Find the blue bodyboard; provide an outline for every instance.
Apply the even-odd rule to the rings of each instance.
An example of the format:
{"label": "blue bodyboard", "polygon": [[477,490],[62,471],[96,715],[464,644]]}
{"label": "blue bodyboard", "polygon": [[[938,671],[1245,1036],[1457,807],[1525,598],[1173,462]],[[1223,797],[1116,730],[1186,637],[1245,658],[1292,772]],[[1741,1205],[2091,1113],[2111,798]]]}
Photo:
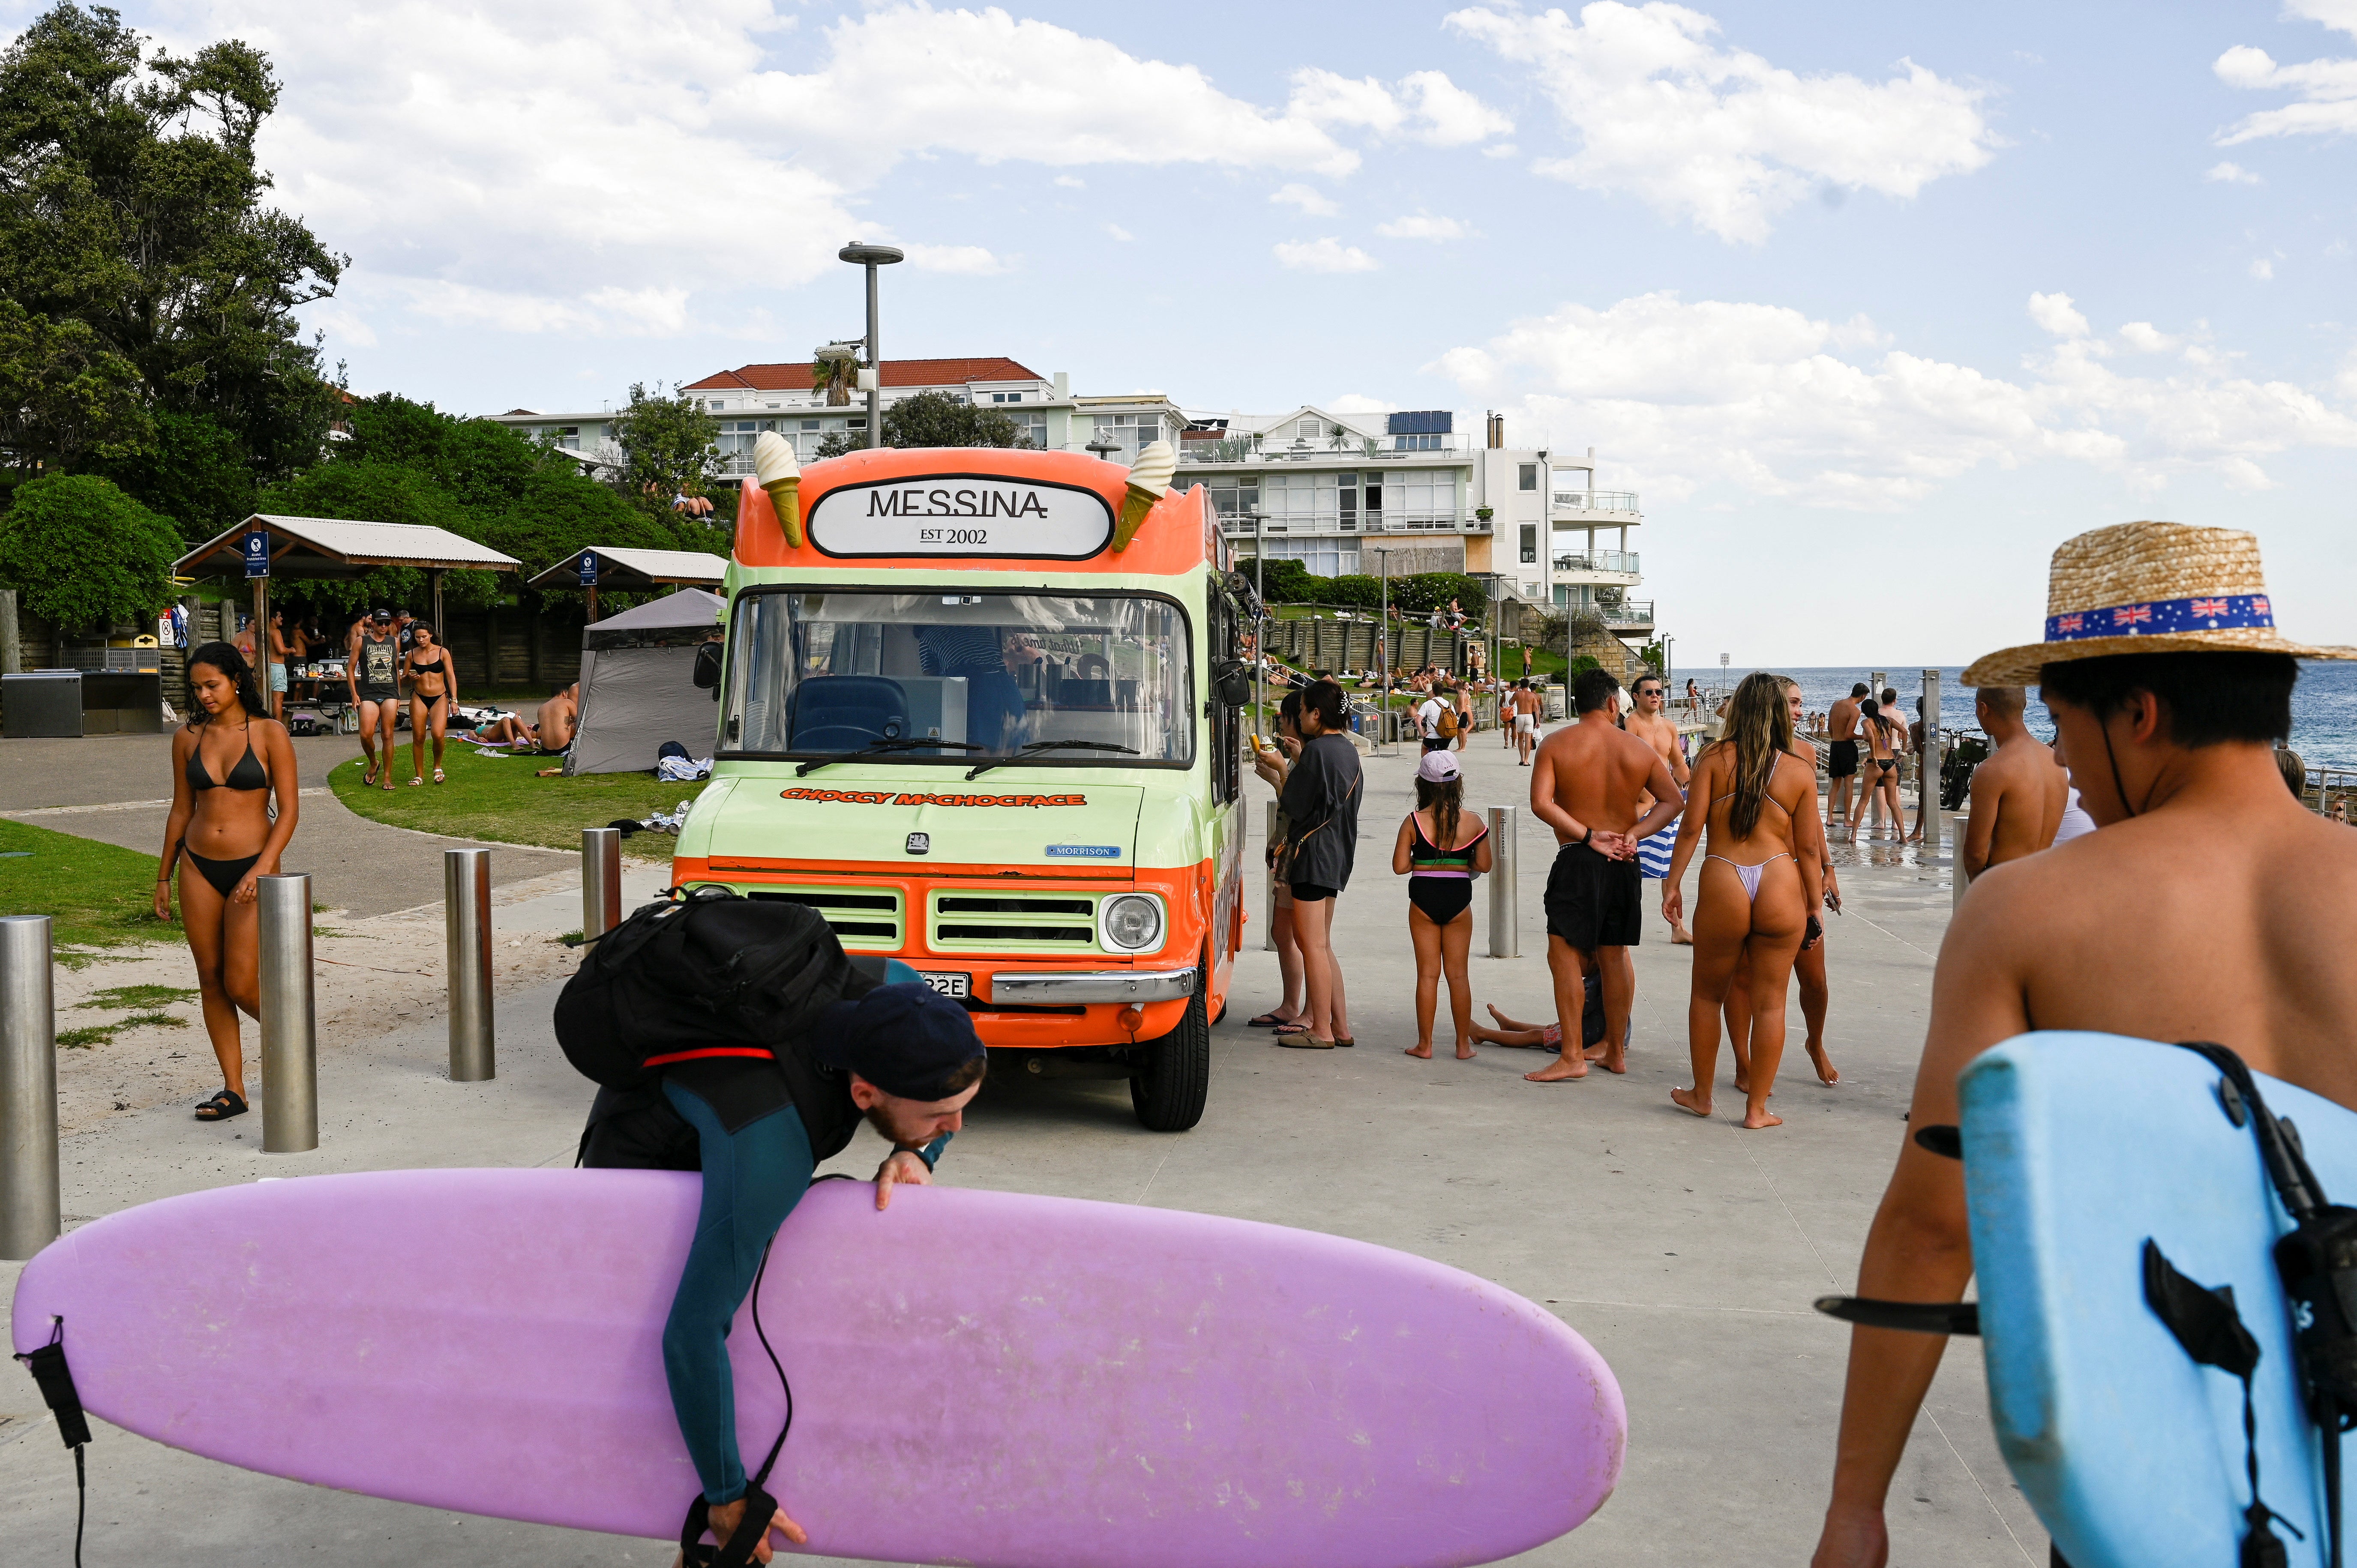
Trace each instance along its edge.
{"label": "blue bodyboard", "polygon": [[[2178,1269],[2206,1287],[2232,1284],[2241,1317],[2262,1348],[2254,1383],[2261,1497],[2306,1538],[2277,1527],[2296,1568],[2325,1563],[2320,1442],[2301,1409],[2286,1304],[2270,1250],[2290,1225],[2269,1184],[2251,1126],[2233,1123],[2217,1090],[2222,1075],[2197,1054],[2170,1046],[2101,1034],[2047,1032],[2021,1036],[1981,1055],[1961,1074],[1962,1136],[1989,1397],[1998,1444],[2017,1482],[2073,1568],[2232,1568],[2249,1502],[2239,1381],[2192,1360],[2145,1301],[2141,1251],[2149,1238]],[[2357,1113],[2274,1078],[2254,1075],[2271,1111],[2295,1124],[2309,1160],[2330,1199],[2357,1204]],[[2357,1526],[2357,1432],[2344,1439],[2343,1517]]]}

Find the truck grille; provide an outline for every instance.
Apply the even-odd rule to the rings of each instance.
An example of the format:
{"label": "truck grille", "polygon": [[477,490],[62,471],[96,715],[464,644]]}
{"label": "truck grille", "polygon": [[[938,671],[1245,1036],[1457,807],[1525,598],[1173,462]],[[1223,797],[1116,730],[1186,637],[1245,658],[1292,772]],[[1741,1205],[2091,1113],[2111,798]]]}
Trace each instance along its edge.
{"label": "truck grille", "polygon": [[931,945],[940,950],[1047,950],[1093,951],[1097,947],[1094,897],[1086,894],[1061,893],[1023,894],[994,890],[988,894],[936,893],[931,899]]}
{"label": "truck grille", "polygon": [[746,890],[748,897],[802,905],[818,911],[845,949],[897,951],[902,947],[904,924],[901,894],[894,889],[867,890],[829,886],[795,888],[765,886]]}

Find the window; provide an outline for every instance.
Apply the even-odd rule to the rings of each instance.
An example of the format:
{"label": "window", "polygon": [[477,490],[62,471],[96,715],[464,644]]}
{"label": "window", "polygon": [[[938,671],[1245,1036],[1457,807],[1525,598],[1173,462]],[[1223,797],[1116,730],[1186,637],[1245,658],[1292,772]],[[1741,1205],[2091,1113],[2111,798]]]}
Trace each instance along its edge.
{"label": "window", "polygon": [[1538,465],[1534,463],[1523,463],[1519,466],[1519,489],[1526,492],[1538,490]]}
{"label": "window", "polygon": [[1417,434],[1414,435],[1396,435],[1394,438],[1394,451],[1444,450],[1444,436],[1438,434]]}
{"label": "window", "polygon": [[1208,486],[1215,510],[1223,517],[1243,517],[1261,510],[1260,476],[1232,476],[1220,475],[1213,478]]}
{"label": "window", "polygon": [[1525,564],[1535,564],[1539,561],[1538,529],[1535,524],[1526,524],[1520,527],[1520,563]]}
{"label": "window", "polygon": [[1044,413],[1010,414],[1023,442],[1034,450],[1044,450],[1048,445],[1047,420]]}
{"label": "window", "polygon": [[1454,521],[1457,510],[1455,469],[1405,469],[1387,476],[1389,494],[1385,497],[1387,513],[1393,522],[1418,522]]}
{"label": "window", "polygon": [[1354,473],[1343,473],[1336,476],[1339,507],[1339,524],[1344,531],[1355,531],[1358,526],[1358,475]]}
{"label": "window", "polygon": [[993,392],[991,397],[994,403],[1021,403],[1024,399],[1024,395],[1020,391],[1011,392]]}
{"label": "window", "polygon": [[708,401],[708,408],[712,413],[720,411],[726,406],[723,399],[715,398]]}
{"label": "window", "polygon": [[[1197,722],[1187,620],[1175,603],[1130,594],[1066,596],[997,592],[961,593],[770,589],[740,594],[730,633],[721,745],[723,756],[836,756],[892,739],[940,740],[943,746],[888,750],[877,763],[963,764],[1034,746],[1026,762],[1100,768],[1191,762]],[[1090,742],[1103,749],[1041,746],[1057,741]]]}

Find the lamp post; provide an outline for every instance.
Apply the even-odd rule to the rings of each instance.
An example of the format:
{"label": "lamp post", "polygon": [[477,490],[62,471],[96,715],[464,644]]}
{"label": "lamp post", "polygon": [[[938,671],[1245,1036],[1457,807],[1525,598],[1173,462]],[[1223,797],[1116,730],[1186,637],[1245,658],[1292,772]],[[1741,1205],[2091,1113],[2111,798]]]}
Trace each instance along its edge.
{"label": "lamp post", "polygon": [[880,448],[880,363],[877,267],[903,261],[903,251],[888,245],[871,245],[855,241],[838,252],[840,261],[865,267],[866,311],[866,351],[873,382],[867,389],[867,446],[870,449]]}
{"label": "lamp post", "polygon": [[1275,729],[1266,712],[1265,694],[1266,637],[1269,619],[1265,593],[1265,553],[1264,513],[1256,510],[1251,515],[1254,526],[1256,622],[1255,627],[1255,711],[1262,723],[1269,724],[1272,735]]}
{"label": "lamp post", "polygon": [[1120,444],[1107,440],[1101,436],[1085,445],[1084,449],[1088,450],[1098,456],[1100,460],[1110,461],[1112,455],[1123,449]]}
{"label": "lamp post", "polygon": [[1391,670],[1388,641],[1387,558],[1390,550],[1383,547],[1370,547],[1379,559],[1379,610],[1376,632],[1376,651],[1382,676],[1379,689],[1381,706],[1377,738],[1379,746],[1386,744],[1391,705]]}

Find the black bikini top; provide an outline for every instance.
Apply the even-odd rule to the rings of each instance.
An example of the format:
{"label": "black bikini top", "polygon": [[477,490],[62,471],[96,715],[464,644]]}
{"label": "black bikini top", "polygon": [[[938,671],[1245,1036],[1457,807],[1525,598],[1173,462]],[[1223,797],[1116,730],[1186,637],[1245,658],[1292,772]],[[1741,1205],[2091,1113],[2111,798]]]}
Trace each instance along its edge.
{"label": "black bikini top", "polygon": [[269,788],[268,775],[256,757],[251,744],[249,720],[245,752],[225,779],[217,781],[208,773],[202,758],[200,736],[185,766],[185,776],[192,789],[200,791],[221,787],[242,792],[264,790]]}
{"label": "black bikini top", "polygon": [[438,657],[433,664],[423,664],[412,662],[410,669],[412,675],[440,674],[444,673],[444,661]]}

